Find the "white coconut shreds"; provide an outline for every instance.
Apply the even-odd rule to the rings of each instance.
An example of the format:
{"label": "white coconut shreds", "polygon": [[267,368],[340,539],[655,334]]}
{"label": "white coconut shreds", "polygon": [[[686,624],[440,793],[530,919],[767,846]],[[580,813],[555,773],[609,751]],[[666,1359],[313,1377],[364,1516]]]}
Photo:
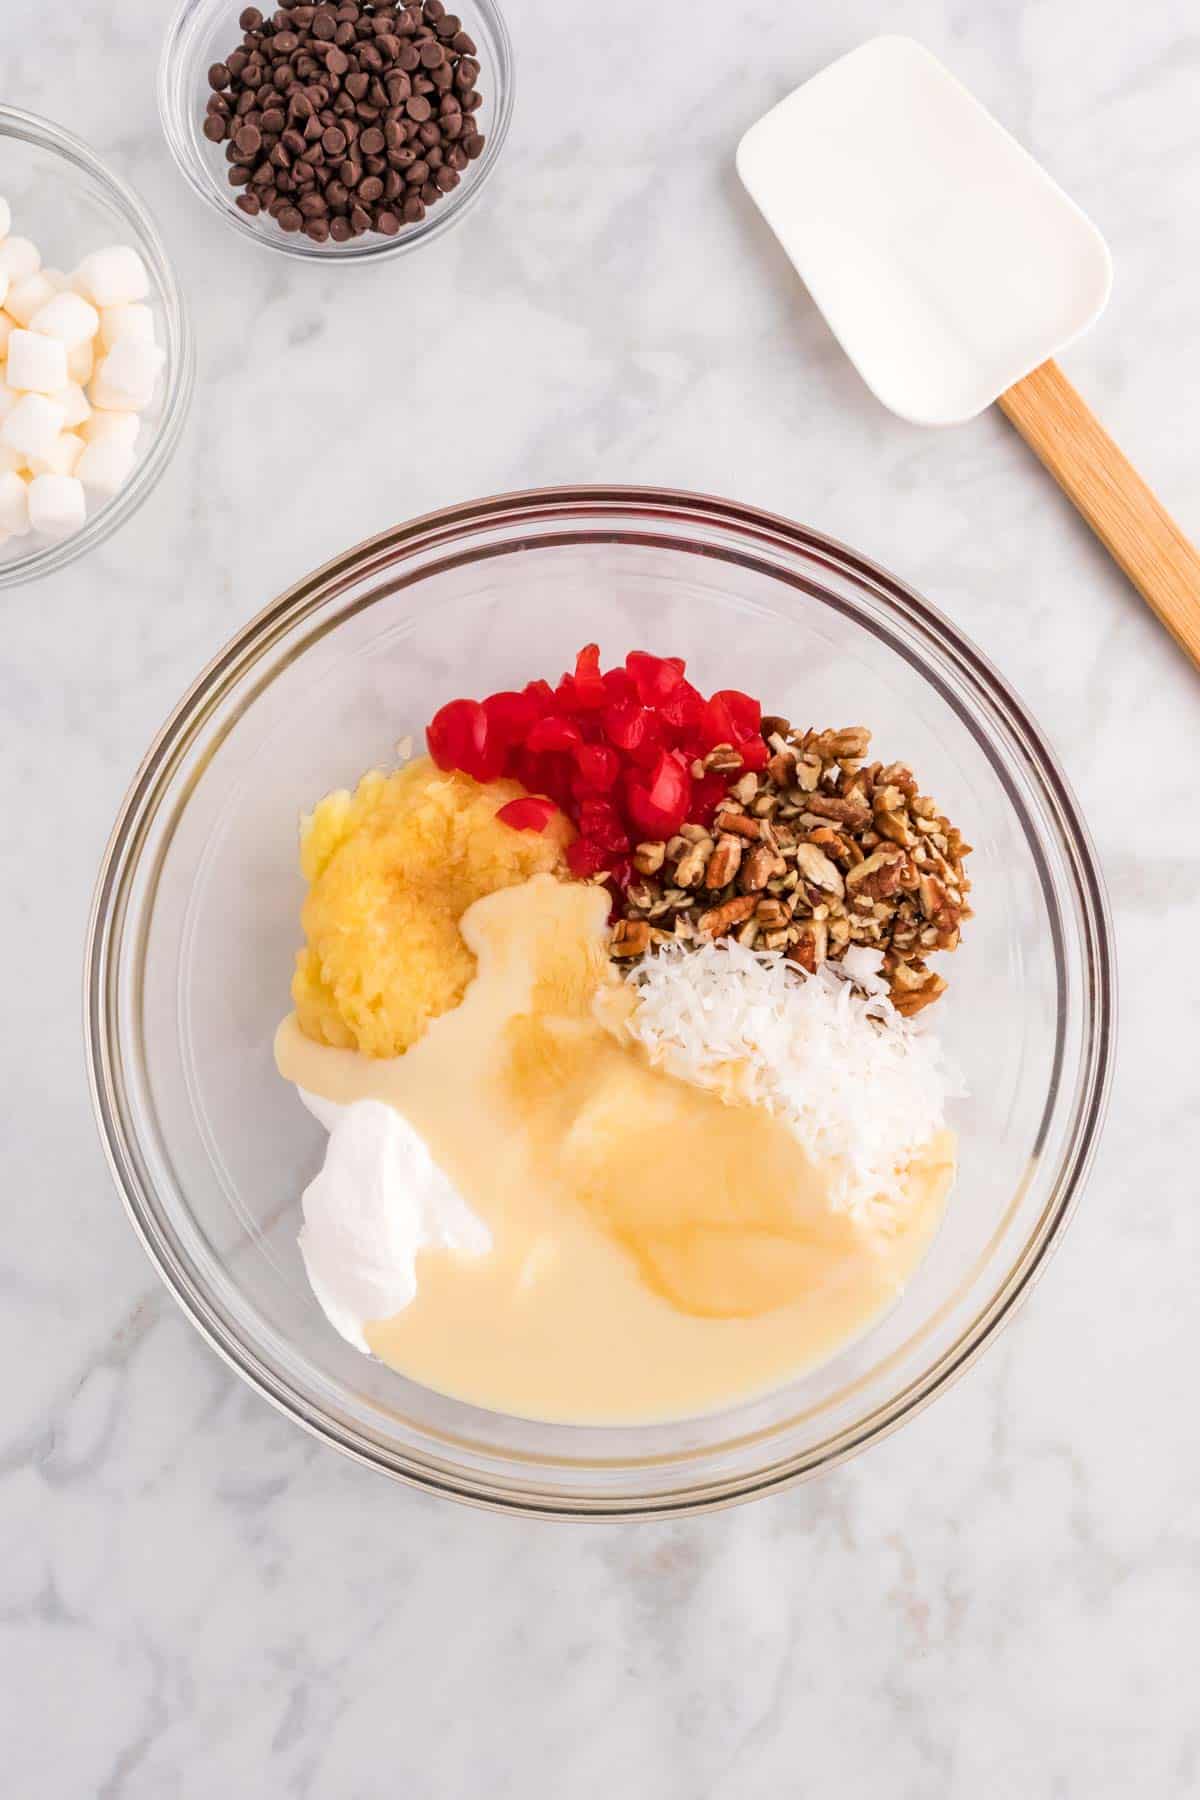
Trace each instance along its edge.
{"label": "white coconut shreds", "polygon": [[834,1204],[855,1214],[900,1200],[907,1166],[944,1122],[944,1102],[964,1090],[945,1064],[937,1039],[912,1027],[892,1007],[879,974],[880,953],[861,950],[849,953],[844,974],[827,964],[817,976],[806,976],[778,952],[756,952],[729,940],[692,947],[666,945],[629,972],[639,999],[627,1027],[655,1064],[696,1085],[730,1091],[731,1074],[737,1097],[765,1106],[790,1126],[811,1159],[832,1168]]}

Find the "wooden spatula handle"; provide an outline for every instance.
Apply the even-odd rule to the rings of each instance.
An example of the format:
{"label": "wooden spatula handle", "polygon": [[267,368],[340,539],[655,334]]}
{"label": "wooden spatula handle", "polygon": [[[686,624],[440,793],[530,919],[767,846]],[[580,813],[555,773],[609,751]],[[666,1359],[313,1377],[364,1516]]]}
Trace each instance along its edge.
{"label": "wooden spatula handle", "polygon": [[1200,667],[1200,556],[1113,441],[1052,359],[1000,395],[998,404],[1055,479],[1130,580],[1194,662]]}

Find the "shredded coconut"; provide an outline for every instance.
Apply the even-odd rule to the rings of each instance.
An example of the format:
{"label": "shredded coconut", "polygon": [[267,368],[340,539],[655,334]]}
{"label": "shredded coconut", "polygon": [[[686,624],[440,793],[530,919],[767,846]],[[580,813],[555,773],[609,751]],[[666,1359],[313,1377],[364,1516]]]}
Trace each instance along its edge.
{"label": "shredded coconut", "polygon": [[639,1000],[627,1027],[654,1063],[680,1078],[767,1107],[790,1127],[812,1159],[832,1169],[834,1204],[855,1214],[900,1201],[907,1166],[944,1122],[944,1102],[963,1090],[946,1066],[937,1039],[904,1020],[889,1002],[879,954],[860,947],[847,952],[843,972],[826,963],[817,976],[807,976],[776,951],[756,951],[726,939],[693,947],[666,945],[629,972]]}

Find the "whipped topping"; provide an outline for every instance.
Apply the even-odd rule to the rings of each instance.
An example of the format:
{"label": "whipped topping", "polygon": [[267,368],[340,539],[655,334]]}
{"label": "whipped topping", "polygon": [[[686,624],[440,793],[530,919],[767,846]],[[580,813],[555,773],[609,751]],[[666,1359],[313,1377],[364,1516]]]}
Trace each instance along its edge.
{"label": "whipped topping", "polygon": [[330,1134],[323,1169],[303,1193],[304,1224],[298,1242],[312,1289],[328,1320],[345,1340],[364,1353],[371,1351],[362,1329],[366,1323],[390,1318],[410,1304],[417,1291],[416,1258],[423,1249],[444,1249],[474,1256],[485,1255],[492,1247],[491,1233],[436,1164],[422,1138],[399,1110],[375,1099],[340,1105],[299,1089],[300,1099]]}

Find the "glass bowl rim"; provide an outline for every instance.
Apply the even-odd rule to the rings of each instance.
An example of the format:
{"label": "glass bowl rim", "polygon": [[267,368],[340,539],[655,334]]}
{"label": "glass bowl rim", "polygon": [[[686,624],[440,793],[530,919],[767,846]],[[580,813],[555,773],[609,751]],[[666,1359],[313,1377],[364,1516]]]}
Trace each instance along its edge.
{"label": "glass bowl rim", "polygon": [[[496,495],[431,512],[360,542],[295,583],[248,621],[197,676],[151,743],[127,791],[102,858],[90,913],[85,954],[84,1031],[89,1088],[104,1155],[134,1231],[180,1308],[227,1364],[282,1413],[352,1459],[410,1485],[491,1510],[543,1517],[663,1518],[719,1509],[833,1469],[919,1412],[970,1366],[1032,1288],[1074,1211],[1098,1146],[1112,1080],[1116,1032],[1116,950],[1106,894],[1091,837],[1052,750],[1024,706],[983,654],[922,596],[872,561],[827,535],[747,504],[675,489],[621,485],[547,487]],[[142,1195],[115,1093],[109,978],[141,845],[179,762],[218,703],[236,688],[259,658],[320,607],[404,559],[449,550],[458,539],[482,529],[628,513],[719,529],[811,559],[815,556],[870,584],[874,597],[952,663],[959,677],[998,712],[1024,753],[1026,772],[1051,810],[1079,919],[1092,1022],[1080,1050],[1069,1125],[1052,1187],[1034,1229],[970,1323],[922,1375],[834,1434],[831,1444],[693,1488],[598,1497],[497,1481],[383,1448],[282,1380],[190,1277]]]}
{"label": "glass bowl rim", "polygon": [[80,532],[0,564],[0,589],[39,579],[63,568],[103,542],[138,511],[157,486],[178,445],[192,398],[195,373],[195,347],[190,315],[171,260],[152,214],[129,184],[113,172],[87,143],[69,130],[44,116],[0,103],[0,137],[12,137],[46,150],[82,170],[134,221],[151,250],[164,307],[170,355],[161,414],[150,448],[122,490],[94,512]]}
{"label": "glass bowl rim", "polygon": [[514,52],[509,30],[496,0],[472,0],[494,37],[497,50],[492,120],[473,176],[433,209],[425,219],[391,239],[374,234],[342,244],[314,244],[301,233],[264,232],[238,210],[230,193],[228,203],[217,182],[191,148],[185,136],[175,91],[183,31],[203,0],[179,0],[165,32],[157,70],[157,102],[161,125],[176,166],[190,188],[209,208],[251,242],[268,251],[320,264],[373,262],[407,253],[437,238],[463,218],[474,205],[498,162],[510,127],[515,89]]}

